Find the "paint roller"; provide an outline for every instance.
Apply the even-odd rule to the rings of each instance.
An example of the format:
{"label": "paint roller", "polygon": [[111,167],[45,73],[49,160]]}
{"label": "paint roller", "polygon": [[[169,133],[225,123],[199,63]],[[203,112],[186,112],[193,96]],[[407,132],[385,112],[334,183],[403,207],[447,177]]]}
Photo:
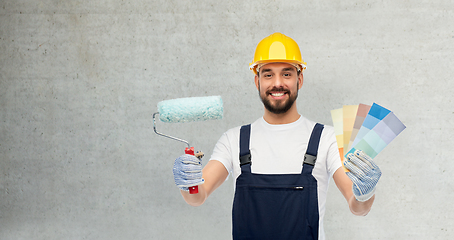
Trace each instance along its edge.
{"label": "paint roller", "polygon": [[[223,103],[220,96],[211,96],[207,97],[199,97],[181,98],[161,101],[157,105],[159,111],[153,114],[153,124],[154,132],[158,135],[188,144],[185,150],[185,154],[193,155],[201,159],[203,156],[203,152],[199,151],[194,154],[194,147],[191,147],[188,141],[161,133],[156,130],[156,115],[159,115],[159,119],[163,122],[168,123],[184,123],[189,122],[222,119],[223,115]],[[189,187],[189,193],[192,194],[198,193],[198,186]]]}

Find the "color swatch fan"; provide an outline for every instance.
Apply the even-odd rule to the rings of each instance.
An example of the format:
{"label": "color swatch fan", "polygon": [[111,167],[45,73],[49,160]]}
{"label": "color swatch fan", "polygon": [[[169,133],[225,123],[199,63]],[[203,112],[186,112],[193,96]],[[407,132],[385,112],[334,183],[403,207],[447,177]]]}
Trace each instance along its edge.
{"label": "color swatch fan", "polygon": [[372,106],[363,104],[355,105],[349,105],[343,106],[343,108],[332,110],[331,113],[341,160],[343,160],[347,154],[352,153],[356,150],[361,150],[372,158],[374,158],[399,134],[407,127],[389,110],[375,103]]}

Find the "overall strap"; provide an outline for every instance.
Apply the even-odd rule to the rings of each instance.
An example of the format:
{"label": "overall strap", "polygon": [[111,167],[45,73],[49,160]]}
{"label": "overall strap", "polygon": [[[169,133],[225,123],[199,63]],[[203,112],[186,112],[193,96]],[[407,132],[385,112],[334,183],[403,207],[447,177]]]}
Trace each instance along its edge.
{"label": "overall strap", "polygon": [[251,125],[249,124],[241,127],[240,132],[240,143],[239,141],[240,147],[239,157],[240,161],[240,166],[246,165],[247,164],[251,164],[251,156],[249,147],[250,139]]}
{"label": "overall strap", "polygon": [[320,139],[322,131],[323,131],[324,125],[317,123],[314,127],[311,135],[309,141],[306,153],[304,157],[303,168],[302,173],[307,173],[311,174],[314,167],[317,159],[317,155],[319,144]]}

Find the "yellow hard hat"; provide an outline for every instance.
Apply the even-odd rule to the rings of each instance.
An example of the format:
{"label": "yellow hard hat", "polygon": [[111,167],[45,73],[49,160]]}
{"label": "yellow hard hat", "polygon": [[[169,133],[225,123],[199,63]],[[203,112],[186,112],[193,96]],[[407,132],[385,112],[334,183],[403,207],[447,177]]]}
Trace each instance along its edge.
{"label": "yellow hard hat", "polygon": [[300,50],[297,43],[292,39],[280,33],[275,33],[261,40],[256,48],[254,56],[253,62],[249,64],[249,68],[257,75],[257,67],[267,63],[276,62],[282,62],[289,63],[293,65],[298,68],[302,73],[306,68],[306,62],[303,61]]}

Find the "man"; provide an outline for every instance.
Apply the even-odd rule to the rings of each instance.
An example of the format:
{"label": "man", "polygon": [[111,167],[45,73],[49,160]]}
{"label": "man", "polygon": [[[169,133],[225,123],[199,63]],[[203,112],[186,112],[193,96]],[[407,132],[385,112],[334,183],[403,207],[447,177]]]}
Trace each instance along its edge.
{"label": "man", "polygon": [[[249,67],[255,74],[255,83],[264,106],[264,116],[251,124],[231,129],[222,135],[215,147],[211,159],[202,170],[199,159],[189,155],[184,155],[176,159],[173,171],[176,183],[183,197],[188,204],[195,206],[201,205],[213,191],[223,183],[231,172],[236,181],[233,208],[233,239],[324,239],[323,221],[329,178],[332,176],[337,186],[347,201],[352,213],[356,215],[366,215],[370,210],[374,200],[375,187],[381,174],[380,170],[368,156],[359,151],[349,155],[344,165],[351,172],[345,173],[340,159],[333,128],[310,121],[298,113],[296,103],[298,91],[303,86],[303,72],[306,67],[297,44],[294,40],[280,33],[274,33],[260,42],[257,47],[253,63]],[[199,193],[190,195],[186,190],[194,185],[199,185]]]}

